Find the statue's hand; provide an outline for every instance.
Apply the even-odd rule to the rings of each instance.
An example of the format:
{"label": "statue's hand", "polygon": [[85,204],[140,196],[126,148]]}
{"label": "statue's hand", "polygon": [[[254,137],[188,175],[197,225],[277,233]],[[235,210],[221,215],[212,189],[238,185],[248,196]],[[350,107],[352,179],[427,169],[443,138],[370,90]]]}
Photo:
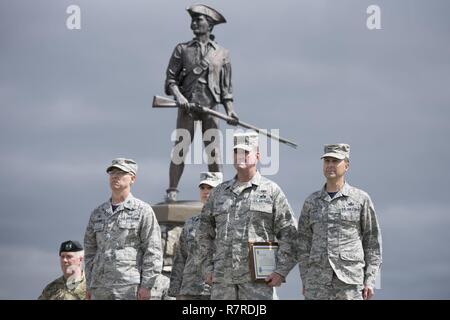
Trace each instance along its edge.
{"label": "statue's hand", "polygon": [[228,112],[227,113],[228,117],[232,118],[226,122],[229,124],[230,125],[236,126],[238,123],[239,119],[237,115],[234,111],[230,111]]}
{"label": "statue's hand", "polygon": [[182,95],[181,94],[176,96],[175,97],[178,104],[185,112],[189,113],[190,109],[189,105],[189,101]]}

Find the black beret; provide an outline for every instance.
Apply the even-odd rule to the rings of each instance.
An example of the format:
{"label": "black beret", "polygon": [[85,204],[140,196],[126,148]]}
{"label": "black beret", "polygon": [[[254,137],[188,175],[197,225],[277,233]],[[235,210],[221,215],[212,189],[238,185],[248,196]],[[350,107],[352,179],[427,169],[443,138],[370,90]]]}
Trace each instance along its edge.
{"label": "black beret", "polygon": [[68,241],[63,242],[60,247],[59,254],[61,254],[61,252],[75,252],[82,251],[83,249],[82,245],[77,241],[68,240]]}

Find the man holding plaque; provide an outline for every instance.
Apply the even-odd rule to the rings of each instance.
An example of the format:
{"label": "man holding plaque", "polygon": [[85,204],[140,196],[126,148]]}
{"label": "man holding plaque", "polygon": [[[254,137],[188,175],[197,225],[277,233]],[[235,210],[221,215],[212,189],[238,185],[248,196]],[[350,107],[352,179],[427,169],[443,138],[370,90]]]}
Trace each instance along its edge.
{"label": "man holding plaque", "polygon": [[207,283],[211,283],[211,299],[243,300],[274,299],[276,295],[274,287],[280,286],[289,272],[295,266],[296,226],[294,216],[285,195],[277,184],[260,175],[256,168],[259,159],[258,136],[257,132],[247,132],[234,134],[234,166],[237,172],[234,179],[224,182],[213,190],[200,215],[200,226],[196,238],[199,248],[197,257],[203,268]]}
{"label": "man holding plaque", "polygon": [[370,299],[374,292],[375,280],[381,265],[381,233],[372,201],[367,193],[348,184],[345,179],[345,175],[349,168],[350,145],[345,144],[325,145],[323,158],[323,172],[326,179],[326,184],[322,189],[309,196],[305,201],[299,220],[298,230],[300,271],[303,284],[303,293],[306,299],[333,300],[337,299],[352,300]]}

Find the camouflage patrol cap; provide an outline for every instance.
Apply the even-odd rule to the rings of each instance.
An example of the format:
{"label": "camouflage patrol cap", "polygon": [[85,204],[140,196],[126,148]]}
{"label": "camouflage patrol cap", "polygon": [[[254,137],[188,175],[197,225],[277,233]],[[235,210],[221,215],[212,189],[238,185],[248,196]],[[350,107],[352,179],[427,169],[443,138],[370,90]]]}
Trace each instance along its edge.
{"label": "camouflage patrol cap", "polygon": [[327,144],[329,145],[324,145],[324,155],[322,155],[321,159],[322,159],[326,157],[330,157],[342,160],[345,159],[349,160],[350,152],[350,146],[347,144]]}
{"label": "camouflage patrol cap", "polygon": [[203,184],[209,185],[210,186],[214,188],[215,187],[221,183],[222,183],[223,178],[223,174],[220,172],[204,172],[200,173],[200,180],[199,187]]}
{"label": "camouflage patrol cap", "polygon": [[121,158],[117,158],[113,160],[112,159],[112,164],[107,168],[106,172],[109,173],[113,168],[117,168],[123,171],[129,173],[133,173],[131,174],[136,175],[138,167],[137,163],[133,160],[131,159]]}
{"label": "camouflage patrol cap", "polygon": [[257,132],[251,131],[247,131],[249,132],[241,133],[235,133],[234,136],[234,145],[233,149],[242,149],[248,151],[257,150],[258,146],[258,140],[259,136]]}
{"label": "camouflage patrol cap", "polygon": [[82,245],[77,241],[76,241],[69,240],[62,243],[59,250],[59,254],[61,255],[61,252],[75,252],[82,251],[83,249]]}
{"label": "camouflage patrol cap", "polygon": [[195,4],[193,5],[192,5],[186,9],[192,18],[193,17],[199,14],[204,15],[209,17],[213,20],[214,24],[226,23],[226,19],[216,10],[208,6],[201,4]]}

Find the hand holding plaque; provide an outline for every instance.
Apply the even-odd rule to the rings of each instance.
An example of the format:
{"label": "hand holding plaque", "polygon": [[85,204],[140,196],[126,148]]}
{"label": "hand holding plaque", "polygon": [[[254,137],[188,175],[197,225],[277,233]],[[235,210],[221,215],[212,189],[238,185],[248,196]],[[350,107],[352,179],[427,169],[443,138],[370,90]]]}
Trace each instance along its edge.
{"label": "hand holding plaque", "polygon": [[255,282],[265,282],[266,277],[270,275],[276,268],[276,257],[278,249],[278,243],[274,242],[249,242],[249,261],[252,280]]}

